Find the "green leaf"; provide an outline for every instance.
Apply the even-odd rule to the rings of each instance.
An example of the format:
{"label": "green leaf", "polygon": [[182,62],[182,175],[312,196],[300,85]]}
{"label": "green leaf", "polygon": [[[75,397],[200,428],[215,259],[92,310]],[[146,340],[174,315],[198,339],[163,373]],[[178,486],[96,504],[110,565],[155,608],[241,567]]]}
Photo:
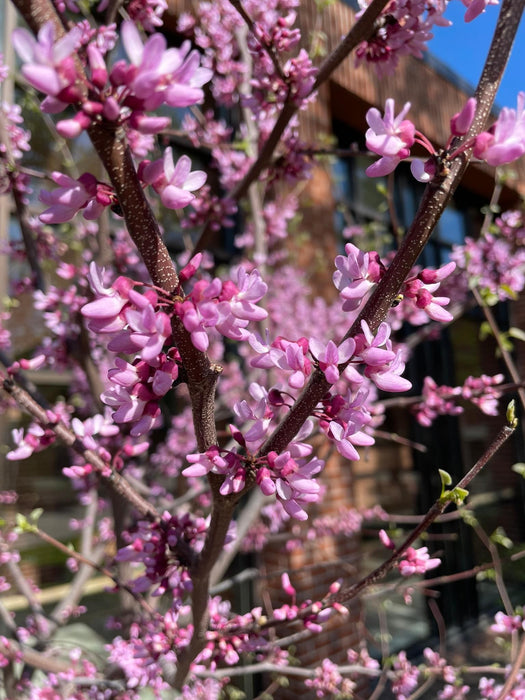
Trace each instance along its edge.
{"label": "green leaf", "polygon": [[462,505],[464,501],[467,497],[470,491],[459,487],[455,487],[450,493],[450,499],[453,500],[456,505]]}
{"label": "green leaf", "polygon": [[519,462],[512,465],[511,470],[513,471],[524,478],[525,478],[525,463],[523,462]]}
{"label": "green leaf", "polygon": [[29,518],[32,522],[32,523],[36,524],[43,513],[43,508],[36,508],[30,513]]}
{"label": "green leaf", "polygon": [[522,330],[518,328],[513,327],[508,330],[508,335],[513,338],[518,340],[525,341],[525,331]]}
{"label": "green leaf", "polygon": [[37,529],[34,524],[30,523],[25,515],[17,513],[15,517],[15,524],[16,522],[15,531],[19,534],[30,533],[34,533]]}
{"label": "green leaf", "polygon": [[445,497],[446,490],[446,486],[452,485],[452,479],[449,473],[441,469],[437,469],[440,476],[441,482],[441,498]]}
{"label": "green leaf", "polygon": [[484,340],[488,337],[492,337],[492,330],[489,323],[485,321],[481,323],[479,332],[479,336],[480,340]]}
{"label": "green leaf", "polygon": [[509,286],[505,284],[501,285],[501,288],[506,294],[510,299],[515,300],[518,298],[517,293]]}
{"label": "green leaf", "polygon": [[492,533],[490,537],[491,541],[502,546],[507,549],[511,549],[513,547],[513,543],[511,539],[507,536],[505,530],[500,526]]}

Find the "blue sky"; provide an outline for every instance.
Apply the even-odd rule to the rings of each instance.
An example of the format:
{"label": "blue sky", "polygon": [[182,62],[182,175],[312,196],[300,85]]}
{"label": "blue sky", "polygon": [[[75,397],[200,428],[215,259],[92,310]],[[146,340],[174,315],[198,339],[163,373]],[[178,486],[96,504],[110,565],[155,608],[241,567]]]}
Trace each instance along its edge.
{"label": "blue sky", "polygon": [[[433,27],[434,38],[428,44],[429,51],[475,87],[479,78],[490,44],[499,11],[499,6],[488,6],[484,13],[467,25],[464,21],[465,6],[458,0],[449,3],[445,16],[453,22],[453,26],[447,28]],[[496,100],[498,106],[516,107],[516,95],[521,90],[525,90],[525,19],[522,19],[514,45],[512,54]]]}

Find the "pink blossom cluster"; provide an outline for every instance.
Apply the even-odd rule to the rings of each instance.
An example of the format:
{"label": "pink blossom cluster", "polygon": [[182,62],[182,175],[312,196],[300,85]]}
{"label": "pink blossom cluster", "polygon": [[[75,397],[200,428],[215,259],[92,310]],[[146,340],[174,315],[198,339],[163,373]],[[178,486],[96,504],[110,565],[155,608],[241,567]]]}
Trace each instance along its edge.
{"label": "pink blossom cluster", "polygon": [[519,614],[509,615],[500,611],[495,614],[495,621],[493,625],[491,625],[490,630],[496,634],[500,634],[507,635],[525,629],[525,624],[523,614]]}
{"label": "pink blossom cluster", "polygon": [[[430,558],[427,547],[423,547],[416,549],[412,547],[408,547],[402,556],[401,560],[398,562],[397,567],[401,575],[407,577],[417,574],[421,575],[428,571],[433,569],[441,564],[440,558]],[[383,545],[389,549],[395,550],[395,544],[383,528],[379,533],[379,538]]]}
{"label": "pink blossom cluster", "polygon": [[[204,52],[203,65],[208,69],[213,71],[214,77],[211,87],[212,93],[216,99],[230,108],[234,103],[245,78],[246,68],[239,50],[236,35],[243,27],[243,19],[231,4],[223,0],[218,1],[200,3],[198,17],[183,12],[180,16],[178,22],[179,31],[192,39],[199,48]],[[252,7],[246,7],[247,11],[251,12]]]}
{"label": "pink blossom cluster", "polygon": [[176,601],[184,599],[192,587],[191,580],[187,570],[189,562],[185,557],[192,556],[202,548],[208,524],[206,519],[186,513],[180,517],[164,511],[159,521],[154,523],[139,521],[134,532],[125,533],[124,537],[129,543],[117,552],[116,560],[142,564],[144,571],[140,576],[132,581],[131,585],[134,591],[141,593],[152,590],[154,595],[160,596],[168,592]]}
{"label": "pink blossom cluster", "polygon": [[435,419],[440,415],[457,415],[463,413],[463,408],[455,403],[454,397],[461,395],[461,387],[438,386],[432,377],[425,377],[422,392],[422,401],[414,406],[413,410],[419,423],[426,427],[430,427]]}
{"label": "pink blossom cluster", "polygon": [[112,386],[100,398],[114,410],[113,419],[120,423],[134,423],[131,432],[134,436],[140,436],[156,424],[160,415],[158,401],[171,387],[178,375],[177,353],[174,349],[169,353],[161,352],[171,333],[171,318],[158,308],[158,295],[151,288],[142,295],[133,288],[134,284],[131,280],[121,277],[116,280],[112,288],[104,288],[102,276],[94,263],[91,263],[89,277],[90,285],[97,298],[82,307],[82,315],[88,319],[88,328],[94,332],[112,335],[108,350],[130,354],[140,353],[132,365],[119,357],[115,360],[116,367],[107,373]]}
{"label": "pink blossom cluster", "polygon": [[349,679],[342,676],[339,671],[337,665],[332,662],[328,659],[324,659],[321,665],[315,669],[315,678],[305,680],[305,686],[314,689],[316,697],[320,698],[327,697],[331,698],[335,696],[347,696],[351,697],[356,686],[356,683]]}
{"label": "pink blossom cluster", "polygon": [[424,658],[427,665],[426,670],[431,673],[434,677],[439,676],[444,682],[444,686],[437,696],[439,700],[460,700],[466,696],[471,687],[462,684],[457,672],[452,666],[448,664],[445,658],[441,657],[439,653],[427,647],[423,652]]}
{"label": "pink blossom cluster", "polygon": [[[33,422],[27,429],[21,428],[14,428],[12,431],[12,439],[16,447],[7,453],[6,458],[11,461],[25,459],[35,453],[43,450],[55,442],[56,438],[54,433],[51,428],[45,428]],[[57,418],[54,414],[50,414],[49,419],[50,423],[56,422]]]}
{"label": "pink blossom cluster", "polygon": [[44,112],[59,113],[71,106],[78,110],[74,116],[57,122],[57,130],[65,138],[74,138],[96,121],[104,119],[117,125],[126,125],[146,135],[158,133],[170,123],[169,117],[153,117],[146,114],[164,104],[173,107],[185,107],[200,102],[203,98],[202,86],[211,79],[211,71],[200,66],[199,54],[187,42],[179,48],[167,48],[166,38],[160,33],[153,34],[143,45],[138,29],[133,22],[128,20],[122,23],[121,32],[123,47],[130,61],[118,60],[108,72],[103,52],[94,39],[86,45],[84,68],[89,77],[80,72],[78,65],[81,56],[75,52],[83,42],[82,30],[78,25],[57,40],[54,26],[50,21],[41,28],[36,39],[26,29],[16,29],[13,34],[13,44],[23,63],[22,72],[26,80],[35,88],[46,95],[41,107]]}
{"label": "pink blossom cluster", "polygon": [[[340,255],[335,258],[336,270],[333,275],[333,281],[343,301],[343,311],[354,311],[362,306],[370,291],[381,279],[387,268],[376,251],[364,252],[352,243],[346,243],[345,248],[346,256]],[[441,284],[456,268],[456,262],[450,262],[437,269],[414,269],[404,282],[399,295],[403,305],[402,314],[413,322],[425,322],[417,316],[424,312],[424,319],[430,319],[441,322],[451,322],[452,315],[444,308],[450,301],[449,297],[434,296]]]}
{"label": "pink blossom cluster", "polygon": [[[147,685],[159,694],[169,687],[159,671],[159,663],[176,665],[178,655],[189,644],[193,630],[192,625],[186,622],[190,607],[179,603],[163,615],[137,623],[132,623],[128,638],[117,637],[108,645],[109,659],[125,673],[128,689],[138,691]],[[192,676],[239,663],[242,655],[255,654],[257,660],[269,662],[283,667],[288,661],[288,654],[268,642],[258,629],[263,617],[261,608],[257,607],[243,615],[232,615],[230,603],[218,597],[212,597],[209,602],[209,626],[204,647],[191,665]],[[186,685],[181,697],[191,699],[201,697],[218,697],[221,686],[228,679],[211,683],[196,680]],[[139,696],[132,694],[133,700]]]}
{"label": "pink blossom cluster", "polygon": [[[421,58],[427,47],[427,42],[433,37],[432,30],[433,26],[447,26],[452,24],[442,16],[447,3],[436,0],[403,0],[399,2],[391,2],[387,4],[380,16],[377,29],[371,38],[361,44],[356,51],[356,65],[366,62],[373,65],[380,77],[392,74],[395,70],[401,56],[412,55]],[[359,3],[363,11],[370,4],[368,0],[360,0]]]}
{"label": "pink blossom cluster", "polygon": [[[177,349],[170,344],[172,337],[172,316],[180,318],[196,348],[205,352],[209,346],[209,330],[214,329],[222,335],[235,340],[243,340],[251,335],[247,328],[249,322],[264,319],[268,313],[256,305],[268,289],[256,269],[249,273],[241,266],[236,270],[235,281],[222,282],[219,278],[197,280],[189,294],[180,301],[164,300],[151,288],[142,294],[134,289],[135,285],[129,278],[119,277],[110,288],[105,288],[100,270],[93,263],[90,267],[89,280],[96,299],[81,308],[82,315],[88,319],[88,328],[94,332],[112,336],[107,347],[112,352],[138,355],[132,364],[118,357],[115,368],[109,371],[108,376],[111,386],[102,396],[103,401],[114,409],[113,418],[119,423],[132,423],[131,435],[140,436],[156,425],[160,416],[159,399],[167,393],[177,378],[180,359]],[[202,260],[202,254],[198,254],[180,273],[180,281],[186,281],[194,276]]]}
{"label": "pink blossom cluster", "polygon": [[420,674],[418,667],[410,663],[407,658],[406,652],[402,651],[395,657],[393,664],[393,669],[394,675],[391,681],[391,688],[396,700],[407,700],[408,698],[417,687]]}
{"label": "pink blossom cluster", "polygon": [[[5,102],[0,102],[0,120],[3,126],[3,139],[0,143],[0,195],[8,194],[14,189],[21,195],[22,201],[27,202],[27,196],[31,191],[29,184],[29,177],[15,166],[22,158],[24,153],[30,151],[30,143],[31,133],[22,126],[24,122],[21,107],[17,105],[12,105]],[[3,66],[0,53],[0,72]]]}
{"label": "pink blossom cluster", "polygon": [[324,465],[323,461],[317,458],[305,459],[312,451],[312,446],[299,441],[304,438],[307,431],[303,429],[295,441],[290,443],[286,451],[280,454],[269,452],[267,456],[256,458],[250,450],[261,443],[270,426],[270,421],[261,419],[244,403],[235,407],[237,414],[249,419],[255,419],[253,424],[244,434],[238,429],[231,425],[233,438],[244,448],[248,450],[248,456],[243,456],[231,450],[220,450],[217,446],[213,446],[204,453],[188,454],[187,458],[191,465],[182,472],[187,477],[203,476],[210,472],[225,476],[220,489],[221,494],[239,493],[245,486],[248,470],[256,469],[256,481],[263,493],[268,496],[272,495],[276,497],[288,515],[299,520],[307,520],[306,505],[319,499],[321,489],[314,476],[320,472]]}
{"label": "pink blossom cluster", "polygon": [[451,134],[445,147],[438,153],[430,141],[420,132],[416,130],[412,122],[404,118],[410,107],[410,103],[406,103],[400,113],[396,116],[394,102],[391,98],[386,99],[384,117],[376,107],[368,110],[366,118],[370,128],[366,133],[366,143],[369,150],[382,157],[367,168],[366,173],[371,177],[383,176],[393,171],[401,161],[409,157],[411,148],[416,142],[424,147],[432,156],[426,161],[415,159],[410,166],[413,176],[422,182],[428,182],[441,172],[447,161],[451,160],[467,149],[472,148],[475,157],[495,167],[512,162],[525,153],[525,93],[519,92],[517,100],[517,109],[503,108],[492,126],[485,132],[466,140],[457,148],[453,138],[466,135],[472,123],[476,110],[476,100],[470,97],[462,110],[451,118]]}
{"label": "pink blossom cluster", "polygon": [[[372,65],[380,78],[394,73],[402,56],[411,55],[421,58],[427,49],[427,42],[433,38],[432,30],[434,26],[448,27],[453,23],[443,16],[448,3],[439,0],[398,0],[388,3],[381,14],[374,34],[368,40],[361,43],[356,52],[356,65],[366,62]],[[461,0],[467,8],[464,19],[468,23],[484,12],[487,5],[498,4],[498,0]],[[360,16],[371,0],[359,0],[359,4],[362,9],[358,16]]]}
{"label": "pink blossom cluster", "polygon": [[463,385],[455,387],[449,387],[445,385],[438,386],[431,377],[425,377],[422,393],[423,401],[419,402],[412,408],[419,423],[426,427],[430,427],[435,419],[440,415],[457,415],[463,413],[463,408],[456,403],[459,398],[472,402],[486,415],[496,415],[502,391],[498,387],[504,380],[504,375],[498,374],[493,376],[483,375],[479,377],[468,376]]}
{"label": "pink blossom cluster", "polygon": [[515,298],[525,288],[525,248],[517,241],[492,233],[486,233],[478,239],[467,238],[463,246],[456,246],[451,255],[460,270],[465,272],[471,286],[476,285],[490,304]]}
{"label": "pink blossom cluster", "polygon": [[[49,224],[62,223],[71,220],[80,210],[86,220],[98,219],[105,207],[110,207],[115,211],[119,211],[118,200],[112,187],[106,183],[98,181],[91,173],[84,173],[77,180],[59,172],[52,172],[51,179],[59,186],[52,191],[40,190],[40,200],[49,206],[39,217],[42,222]],[[191,160],[183,154],[174,164],[172,150],[170,146],[165,149],[163,157],[153,162],[146,160],[141,162],[138,172],[139,179],[146,185],[150,185],[159,194],[162,204],[167,208],[175,210],[184,208],[196,197],[191,193],[203,186],[207,175],[202,171],[191,171]]]}
{"label": "pink blossom cluster", "polygon": [[[45,687],[33,682],[25,677],[17,687],[17,697],[30,697],[35,700],[54,700],[61,697],[63,689],[67,687],[72,689],[68,693],[69,700],[84,700],[88,697],[95,697],[99,692],[99,686],[97,682],[98,671],[95,663],[87,658],[80,647],[68,649],[67,660],[69,665],[67,671],[61,670],[46,674]],[[93,679],[93,683],[82,684],[82,680]]]}

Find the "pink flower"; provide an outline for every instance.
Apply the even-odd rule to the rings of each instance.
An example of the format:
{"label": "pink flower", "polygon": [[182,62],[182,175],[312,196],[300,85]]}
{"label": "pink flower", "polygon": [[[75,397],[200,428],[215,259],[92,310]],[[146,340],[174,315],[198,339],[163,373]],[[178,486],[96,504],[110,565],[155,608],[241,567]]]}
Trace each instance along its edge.
{"label": "pink flower", "polygon": [[21,28],[15,29],[12,34],[12,40],[16,51],[23,62],[22,73],[27,81],[38,90],[50,96],[56,96],[63,102],[77,101],[79,94],[75,91],[74,100],[69,99],[65,93],[67,88],[74,85],[77,78],[76,68],[71,55],[75,49],[80,38],[81,30],[77,26],[59,40],[55,41],[55,29],[53,23],[49,21],[43,25],[39,31],[36,40],[28,30]]}
{"label": "pink flower", "polygon": [[370,127],[366,133],[366,144],[368,149],[383,157],[367,168],[366,174],[371,177],[378,177],[392,172],[400,161],[408,156],[415,139],[415,128],[413,123],[403,118],[410,108],[410,103],[406,103],[398,116],[394,117],[394,99],[388,98],[385,104],[385,113],[383,119],[378,109],[374,108],[369,109],[366,116],[366,120]]}
{"label": "pink flower", "polygon": [[312,337],[309,342],[310,351],[317,360],[320,368],[323,372],[328,382],[333,384],[338,381],[340,375],[338,365],[348,361],[355,351],[355,341],[350,337],[338,346],[331,340],[325,345]]}
{"label": "pink flower", "polygon": [[127,324],[123,315],[123,310],[129,302],[129,292],[132,282],[120,276],[114,284],[113,288],[104,288],[103,283],[104,270],[97,267],[96,263],[92,262],[89,267],[88,280],[97,299],[84,305],[81,309],[81,314],[88,319],[88,328],[94,332],[103,333],[113,333],[121,330]]}
{"label": "pink flower", "polygon": [[351,311],[358,308],[366,294],[380,278],[381,270],[377,255],[374,251],[364,252],[351,243],[346,243],[345,248],[346,257],[339,254],[335,259],[336,270],[333,274],[333,282],[344,302],[343,311]]}
{"label": "pink flower", "polygon": [[92,174],[85,173],[76,180],[60,172],[53,172],[51,178],[59,187],[51,191],[41,190],[39,198],[44,203],[50,205],[39,217],[41,221],[47,224],[55,224],[70,221],[82,209],[83,215],[87,220],[94,220],[100,216],[105,206],[112,204],[115,198],[111,187],[98,182]]}
{"label": "pink flower", "polygon": [[412,385],[408,380],[400,376],[406,366],[399,351],[395,353],[392,349],[392,344],[389,339],[391,330],[387,323],[381,323],[375,336],[374,336],[365,320],[361,320],[362,333],[356,337],[356,355],[366,364],[365,375],[371,379],[382,391],[400,392],[409,390]]}
{"label": "pink flower", "polygon": [[200,57],[197,51],[190,51],[190,42],[185,42],[180,49],[174,48],[167,49],[166,37],[159,33],[152,34],[144,45],[134,22],[126,21],[122,25],[122,39],[126,52],[132,63],[129,67],[122,61],[115,65],[110,76],[113,83],[119,85],[126,85],[133,95],[128,101],[133,108],[150,111],[165,103],[175,107],[186,107],[202,101],[203,97],[202,85],[210,80],[212,75],[211,71],[199,66]]}
{"label": "pink flower", "polygon": [[191,161],[188,156],[182,155],[174,165],[172,149],[169,147],[165,149],[163,158],[145,165],[140,173],[144,182],[153,186],[154,190],[159,193],[162,202],[168,209],[179,209],[188,205],[194,198],[192,192],[200,188],[206,182],[206,173],[198,170],[191,172]]}
{"label": "pink flower", "polygon": [[467,10],[464,17],[465,22],[470,22],[484,12],[487,5],[495,5],[499,4],[499,0],[462,0],[463,4],[467,7]]}
{"label": "pink flower", "polygon": [[485,161],[490,165],[496,167],[514,161],[525,153],[525,92],[519,92],[517,99],[517,110],[503,107],[497,120],[488,131],[480,134],[476,139],[474,150],[474,156]]}
{"label": "pink flower", "polygon": [[519,615],[510,616],[500,611],[495,614],[495,623],[490,628],[492,632],[499,634],[512,634],[513,632],[521,630],[523,626],[523,618]]}
{"label": "pink flower", "polygon": [[434,569],[441,564],[441,560],[438,558],[430,558],[427,547],[416,549],[409,547],[405,554],[405,558],[400,561],[398,565],[398,569],[402,576],[408,577],[414,574],[423,574],[427,571]]}

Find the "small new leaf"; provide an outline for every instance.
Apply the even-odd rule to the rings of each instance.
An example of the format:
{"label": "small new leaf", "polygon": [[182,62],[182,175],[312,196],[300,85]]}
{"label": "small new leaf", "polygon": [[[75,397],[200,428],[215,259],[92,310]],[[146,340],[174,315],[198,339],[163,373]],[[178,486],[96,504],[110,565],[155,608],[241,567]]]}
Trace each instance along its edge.
{"label": "small new leaf", "polygon": [[514,464],[511,468],[512,472],[513,471],[524,478],[525,478],[525,463],[523,462],[519,462]]}
{"label": "small new leaf", "polygon": [[469,493],[468,490],[459,487],[455,487],[450,493],[450,499],[457,505],[462,505]]}
{"label": "small new leaf", "polygon": [[516,406],[514,398],[507,406],[506,417],[507,421],[509,425],[512,429],[516,429],[518,425],[518,420],[516,416],[515,408]]}
{"label": "small new leaf", "polygon": [[29,522],[26,516],[20,513],[17,513],[15,519],[16,524],[15,528],[15,532],[18,534],[34,533],[37,529],[35,525]]}
{"label": "small new leaf", "polygon": [[449,473],[444,470],[440,469],[438,471],[441,481],[441,499],[445,496],[446,491],[446,487],[452,484],[452,479]]}
{"label": "small new leaf", "polygon": [[513,543],[511,539],[507,535],[502,527],[498,527],[490,536],[491,541],[498,544],[506,549],[510,549],[513,547]]}
{"label": "small new leaf", "polygon": [[518,340],[525,341],[525,332],[521,329],[514,327],[513,327],[508,330],[508,335],[513,338]]}
{"label": "small new leaf", "polygon": [[39,519],[43,513],[43,509],[41,508],[36,508],[30,513],[29,518],[30,519],[32,523],[37,524]]}

